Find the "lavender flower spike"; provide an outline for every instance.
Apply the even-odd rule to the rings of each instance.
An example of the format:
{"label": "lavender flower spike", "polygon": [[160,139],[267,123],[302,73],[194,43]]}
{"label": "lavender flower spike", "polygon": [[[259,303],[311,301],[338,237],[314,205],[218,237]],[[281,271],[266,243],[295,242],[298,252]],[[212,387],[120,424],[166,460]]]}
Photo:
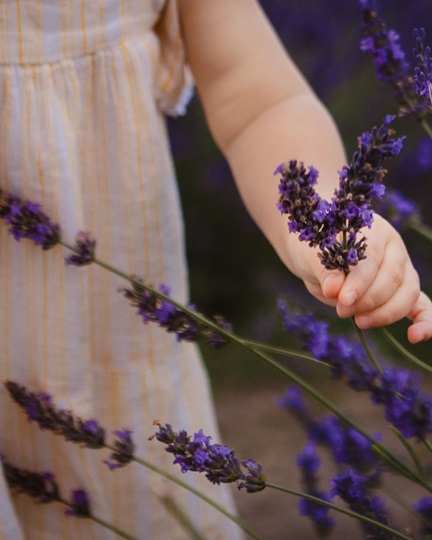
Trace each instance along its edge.
{"label": "lavender flower spike", "polygon": [[[126,298],[130,300],[131,305],[136,307],[144,322],[144,323],[155,322],[168,332],[175,333],[179,341],[197,341],[201,339],[205,342],[210,344],[214,348],[219,348],[227,343],[227,339],[215,330],[198,321],[191,315],[176,306],[168,300],[162,299],[152,292],[146,289],[143,282],[137,277],[133,276],[134,282],[130,288],[124,288],[121,291]],[[221,329],[231,331],[231,325],[220,316],[214,317],[216,323]],[[159,287],[161,293],[168,296],[170,292],[170,288],[163,284]],[[196,312],[195,306],[187,305],[188,309]],[[142,282],[142,286],[138,285]]]}
{"label": "lavender flower spike", "polygon": [[96,240],[91,238],[90,233],[81,231],[76,235],[74,250],[75,248],[75,253],[65,258],[65,261],[67,265],[84,266],[90,264],[94,261],[95,256]]}
{"label": "lavender flower spike", "polygon": [[51,221],[50,218],[43,213],[39,204],[28,201],[24,201],[18,197],[13,195],[7,195],[0,188],[0,217],[9,227],[10,234],[18,241],[24,238],[32,240],[36,245],[41,246],[44,251],[50,249],[59,243],[60,239],[60,227]]}
{"label": "lavender flower spike", "polygon": [[114,470],[123,467],[132,461],[134,454],[135,446],[131,438],[132,430],[123,429],[114,432],[116,439],[114,443],[114,448],[109,460],[105,460],[104,463],[108,466],[110,470]]}
{"label": "lavender flower spike", "polygon": [[413,115],[421,119],[425,112],[425,105],[424,100],[418,98],[413,78],[410,72],[411,67],[407,61],[404,53],[399,44],[399,34],[393,30],[388,30],[384,20],[379,17],[375,0],[358,0],[362,10],[363,21],[362,32],[364,36],[360,44],[361,50],[372,55],[374,60],[377,79],[390,84],[394,88],[396,101],[398,102],[400,115]]}
{"label": "lavender flower spike", "polygon": [[56,434],[64,437],[68,441],[79,444],[88,448],[98,449],[104,447],[105,443],[105,433],[103,428],[93,419],[85,421],[80,418],[76,417],[69,411],[56,409],[52,402],[51,398],[48,394],[29,391],[23,386],[11,381],[8,381],[3,384],[14,402],[18,404],[25,412],[29,420],[37,423],[41,430],[48,430]]}
{"label": "lavender flower spike", "polygon": [[155,422],[159,429],[151,438],[155,438],[166,445],[165,450],[175,456],[174,462],[180,465],[182,472],[192,471],[205,473],[206,478],[214,484],[229,483],[237,483],[238,489],[245,489],[249,493],[261,491],[266,487],[262,466],[252,460],[240,461],[235,457],[233,450],[219,444],[210,444],[211,437],[205,435],[201,430],[192,436],[188,435],[186,431],[174,432],[170,424],[163,426],[159,423]]}
{"label": "lavender flower spike", "polygon": [[423,99],[429,111],[432,112],[432,63],[431,50],[429,46],[425,46],[424,41],[426,35],[425,31],[423,28],[419,29],[414,29],[414,35],[416,46],[413,51],[414,56],[416,60],[417,65],[414,69],[414,74],[415,88],[417,95]]}

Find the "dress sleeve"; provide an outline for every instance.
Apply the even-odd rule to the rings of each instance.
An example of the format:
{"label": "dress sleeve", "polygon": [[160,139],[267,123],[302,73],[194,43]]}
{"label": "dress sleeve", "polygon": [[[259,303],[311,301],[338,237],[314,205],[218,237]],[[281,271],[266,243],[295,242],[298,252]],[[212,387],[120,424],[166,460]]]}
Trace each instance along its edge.
{"label": "dress sleeve", "polygon": [[194,85],[192,75],[186,60],[185,47],[180,24],[177,0],[166,0],[161,10],[159,18],[154,28],[160,44],[159,53],[159,60],[156,72],[156,98],[160,109],[165,113],[172,116],[183,115],[194,91]]}

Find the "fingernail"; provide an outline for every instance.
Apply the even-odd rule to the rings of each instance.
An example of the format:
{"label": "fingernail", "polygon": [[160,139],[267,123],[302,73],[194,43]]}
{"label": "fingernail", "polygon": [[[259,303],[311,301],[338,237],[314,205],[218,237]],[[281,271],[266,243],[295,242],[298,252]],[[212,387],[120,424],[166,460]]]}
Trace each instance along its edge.
{"label": "fingernail", "polygon": [[345,293],[344,293],[341,298],[343,305],[347,307],[350,306],[355,303],[356,297],[356,293],[353,291],[349,291]]}
{"label": "fingernail", "polygon": [[361,316],[357,318],[356,319],[356,323],[359,328],[365,329],[371,327],[373,324],[373,319],[369,317],[365,316]]}

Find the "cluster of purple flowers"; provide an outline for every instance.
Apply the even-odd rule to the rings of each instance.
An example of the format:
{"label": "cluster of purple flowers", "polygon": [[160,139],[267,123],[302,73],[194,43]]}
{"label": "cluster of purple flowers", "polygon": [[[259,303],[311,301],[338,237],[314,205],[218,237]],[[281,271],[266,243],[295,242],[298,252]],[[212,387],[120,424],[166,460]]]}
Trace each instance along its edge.
{"label": "cluster of purple flowers", "polygon": [[115,437],[114,448],[109,460],[105,460],[104,462],[111,471],[122,467],[128,464],[133,459],[135,447],[132,437],[132,430],[122,429],[124,430],[118,430],[114,432]]}
{"label": "cluster of purple flowers", "polygon": [[[344,424],[340,419],[333,415],[325,416],[319,420],[315,419],[308,409],[298,386],[291,386],[286,389],[286,393],[282,398],[277,398],[276,402],[279,406],[292,412],[296,418],[305,429],[310,443],[314,445],[319,445],[329,448],[337,466],[346,465],[353,467],[359,472],[376,474],[381,465],[381,460],[374,450],[370,441],[352,427]],[[381,437],[377,434],[374,439],[378,440]]]}
{"label": "cluster of purple flowers", "polygon": [[415,88],[417,95],[423,98],[429,111],[432,112],[432,65],[431,50],[429,46],[425,46],[424,41],[426,35],[425,31],[422,27],[421,29],[414,29],[414,35],[416,46],[413,52],[417,65],[414,69]]}
{"label": "cluster of purple flowers", "polygon": [[425,112],[425,100],[420,99],[414,79],[410,72],[410,65],[399,43],[399,34],[393,30],[388,30],[384,20],[378,16],[376,0],[358,0],[362,9],[363,21],[362,31],[365,37],[361,41],[360,50],[371,54],[375,63],[375,68],[378,80],[390,83],[395,91],[395,97],[400,107],[399,111],[400,115],[413,115],[421,118]]}
{"label": "cluster of purple flowers", "polygon": [[[63,437],[68,441],[93,449],[98,449],[106,447],[105,438],[105,431],[95,419],[83,420],[67,410],[57,409],[53,403],[51,396],[42,392],[32,392],[25,387],[12,381],[8,381],[3,384],[13,401],[18,404],[25,413],[29,421],[36,422],[41,430],[47,430]],[[109,460],[105,461],[111,470],[124,466],[133,459],[134,446],[131,436],[132,431],[126,430],[114,431],[115,439],[112,453]]]}
{"label": "cluster of purple flowers", "polygon": [[32,240],[36,245],[41,246],[43,250],[47,250],[55,246],[60,240],[60,228],[58,224],[52,222],[49,217],[42,212],[40,204],[34,203],[30,201],[24,201],[18,197],[13,195],[7,195],[0,188],[0,218],[8,225],[10,234],[18,241],[24,238]]}
{"label": "cluster of purple flowers", "polygon": [[69,411],[56,409],[51,398],[48,394],[41,392],[34,392],[27,390],[27,388],[12,381],[7,381],[4,385],[14,402],[18,404],[25,412],[29,421],[36,422],[41,430],[47,430],[64,437],[68,441],[82,445],[88,448],[98,449],[103,447],[105,443],[105,433],[103,428],[99,426],[96,420],[89,420],[85,421],[76,417]]}
{"label": "cluster of purple flowers", "polygon": [[384,199],[381,200],[377,206],[377,211],[387,219],[398,231],[402,231],[408,228],[413,224],[417,224],[421,221],[420,216],[420,212],[415,202],[403,196],[399,191],[393,190],[388,190]]}
{"label": "cluster of purple flowers", "polygon": [[[307,493],[329,503],[331,498],[329,494],[319,490],[318,485],[317,472],[320,466],[320,460],[317,454],[315,444],[307,444],[302,451],[297,457],[297,464],[302,472],[302,477],[304,486]],[[301,515],[310,517],[313,523],[319,537],[326,537],[332,530],[335,523],[334,519],[328,516],[329,508],[316,502],[306,499],[301,498],[299,501],[299,510]]]}
{"label": "cluster of purple flowers", "polygon": [[[360,514],[368,517],[380,523],[387,525],[389,512],[385,507],[382,498],[371,496],[369,483],[367,478],[359,474],[354,469],[350,469],[338,475],[332,481],[333,486],[332,493],[335,496],[339,496],[354,511]],[[394,535],[369,523],[362,522],[362,526],[365,532],[367,538],[372,538],[376,540],[397,540]]]}
{"label": "cluster of purple flowers", "polygon": [[7,483],[12,492],[19,494],[26,494],[41,503],[46,504],[52,502],[59,502],[67,505],[65,512],[66,516],[90,517],[90,506],[87,493],[82,489],[77,489],[72,491],[70,501],[64,501],[61,496],[58,484],[54,476],[51,472],[46,472],[40,473],[17,467],[2,458],[2,466],[4,475]]}
{"label": "cluster of purple flowers", "polygon": [[[215,348],[219,348],[226,344],[227,340],[222,334],[198,320],[188,313],[177,307],[168,300],[162,298],[145,288],[142,281],[135,277],[131,287],[122,289],[122,292],[126,298],[130,300],[131,305],[137,308],[139,314],[145,323],[154,322],[169,332],[175,333],[179,341],[197,341],[201,339]],[[222,330],[231,331],[231,325],[220,316],[215,316],[214,319],[216,323]],[[171,290],[165,285],[161,285],[159,289],[163,295],[168,296]],[[190,310],[196,312],[195,306],[189,304],[186,307]]]}
{"label": "cluster of purple flowers", "polygon": [[385,187],[382,182],[386,172],[382,165],[385,160],[400,154],[404,138],[392,139],[393,130],[388,127],[395,117],[389,115],[384,120],[382,125],[362,134],[358,139],[358,148],[353,157],[351,163],[339,172],[339,188],[329,203],[316,193],[314,186],[317,182],[318,172],[311,166],[307,172],[302,162],[294,160],[280,165],[274,174],[280,174],[278,210],[288,215],[288,231],[299,234],[299,240],[308,242],[310,247],[317,246],[320,251],[319,255],[324,266],[329,269],[338,269],[348,273],[350,267],[366,257],[366,239],[363,235],[358,240],[358,235],[363,227],[371,227],[373,220],[372,199],[384,197]]}
{"label": "cluster of purple flowers", "polygon": [[354,390],[368,392],[373,403],[384,406],[386,419],[407,438],[425,439],[432,431],[432,398],[420,391],[419,376],[406,369],[389,367],[380,372],[375,368],[362,349],[360,344],[353,343],[344,336],[333,337],[329,332],[327,324],[320,321],[315,321],[311,314],[304,315],[297,313],[291,313],[284,302],[280,300],[279,305],[282,313],[285,330],[298,339],[301,345],[312,353],[314,357],[329,364],[335,377],[344,381]]}
{"label": "cluster of purple flowers", "polygon": [[90,233],[81,231],[76,236],[74,248],[75,252],[71,255],[65,258],[65,262],[69,265],[80,266],[84,266],[90,264],[94,261],[95,256],[96,240],[91,237]]}
{"label": "cluster of purple flowers", "polygon": [[351,340],[345,336],[333,336],[330,332],[328,322],[316,320],[312,313],[303,313],[291,311],[283,300],[279,300],[278,304],[283,320],[285,330],[297,339],[302,347],[308,350],[317,359],[326,363],[330,366],[333,377],[337,380],[343,380],[353,389],[357,391],[364,391],[369,389],[377,379],[379,372],[368,358],[362,345],[358,342]]}
{"label": "cluster of purple flowers", "polygon": [[170,424],[163,426],[157,422],[159,430],[152,437],[166,445],[165,450],[175,456],[173,463],[180,465],[182,472],[191,471],[205,473],[206,478],[214,484],[229,483],[236,482],[238,489],[245,489],[249,493],[254,493],[263,490],[266,486],[265,478],[262,466],[251,459],[240,462],[235,456],[233,450],[223,445],[210,443],[211,437],[205,435],[202,430],[191,436],[185,431],[174,432]]}

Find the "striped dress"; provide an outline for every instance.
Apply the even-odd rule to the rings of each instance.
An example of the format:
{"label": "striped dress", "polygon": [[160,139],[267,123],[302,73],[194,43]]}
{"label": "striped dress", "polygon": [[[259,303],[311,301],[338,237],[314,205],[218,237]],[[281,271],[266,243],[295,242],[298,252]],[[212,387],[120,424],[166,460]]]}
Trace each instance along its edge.
{"label": "striped dress", "polygon": [[[73,243],[77,231],[90,231],[98,241],[97,257],[127,272],[140,275],[149,283],[170,285],[173,297],[184,302],[188,297],[182,219],[163,115],[178,113],[185,103],[189,85],[175,0],[0,0],[0,188],[43,205],[44,211],[61,225],[64,240]],[[188,481],[232,511],[231,488],[215,487],[198,474],[181,475],[159,441],[149,441],[155,419],[192,432],[201,429],[219,440],[206,375],[194,344],[181,343],[155,325],[144,325],[118,290],[126,282],[94,265],[81,268],[64,265],[66,250],[59,246],[45,253],[29,241],[15,242],[0,222],[0,358],[1,380],[12,380],[33,390],[49,393],[59,407],[69,409],[84,419],[95,419],[110,432],[119,429],[132,429],[138,455]],[[74,445],[28,422],[0,385],[0,453],[13,465],[38,472],[53,471],[65,499],[73,489],[82,488],[88,492],[93,514],[141,540],[177,540],[193,538],[177,517],[182,514],[207,540],[239,539],[238,528],[208,505],[171,482],[135,463],[112,472],[101,462],[109,456],[106,450],[91,450]],[[90,520],[64,516],[64,508],[58,503],[41,505],[24,494],[11,497],[4,480],[0,477],[0,538],[10,540],[110,540],[117,537]]]}

